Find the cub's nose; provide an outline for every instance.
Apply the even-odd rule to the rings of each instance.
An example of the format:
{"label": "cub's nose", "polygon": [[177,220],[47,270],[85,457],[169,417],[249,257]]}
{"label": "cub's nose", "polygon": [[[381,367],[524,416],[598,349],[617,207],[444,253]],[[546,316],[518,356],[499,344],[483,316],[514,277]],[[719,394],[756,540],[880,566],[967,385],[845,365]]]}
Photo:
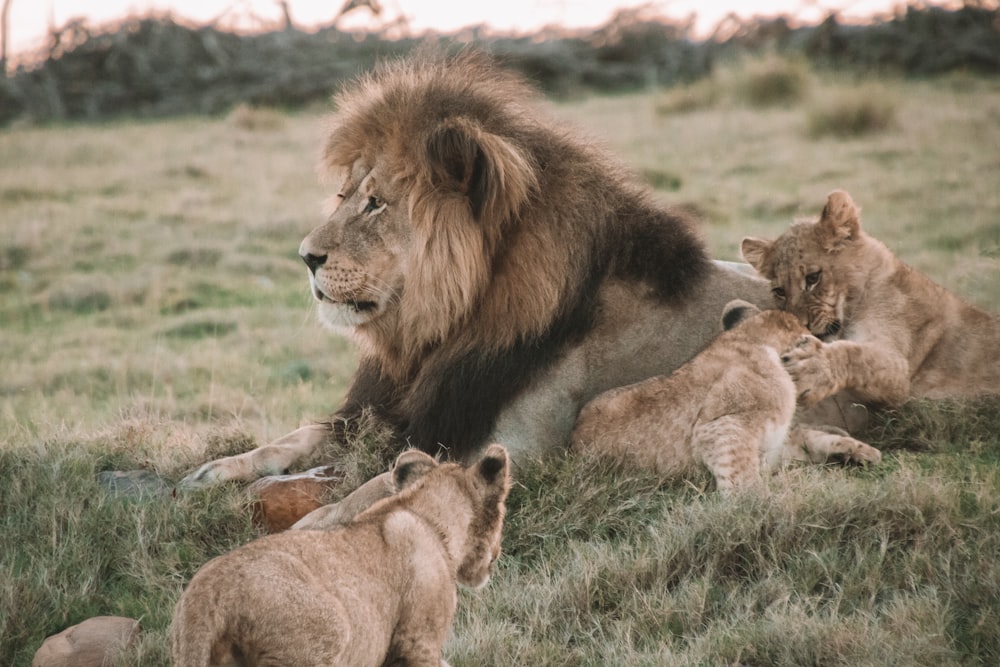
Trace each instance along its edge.
{"label": "cub's nose", "polygon": [[302,253],[300,255],[312,273],[315,274],[316,270],[324,264],[327,258],[327,255],[316,255],[309,253]]}

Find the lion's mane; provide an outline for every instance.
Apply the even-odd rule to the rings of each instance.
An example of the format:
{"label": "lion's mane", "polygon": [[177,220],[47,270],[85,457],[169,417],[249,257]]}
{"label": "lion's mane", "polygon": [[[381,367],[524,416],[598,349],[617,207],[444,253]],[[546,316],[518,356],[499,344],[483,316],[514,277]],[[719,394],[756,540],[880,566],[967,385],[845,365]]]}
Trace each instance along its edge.
{"label": "lion's mane", "polygon": [[398,314],[366,332],[360,367],[344,405],[333,423],[349,421],[369,407],[412,444],[434,453],[442,446],[450,455],[461,459],[480,451],[503,406],[534,380],[571,344],[586,337],[595,320],[598,288],[609,279],[645,283],[653,296],[668,304],[683,305],[709,269],[710,261],[694,226],[680,213],[656,205],[632,173],[592,142],[572,133],[539,110],[534,89],[481,54],[468,51],[452,57],[428,56],[383,64],[341,91],[322,154],[322,168],[334,180],[358,160],[391,164],[393,188],[410,211],[412,248]]}

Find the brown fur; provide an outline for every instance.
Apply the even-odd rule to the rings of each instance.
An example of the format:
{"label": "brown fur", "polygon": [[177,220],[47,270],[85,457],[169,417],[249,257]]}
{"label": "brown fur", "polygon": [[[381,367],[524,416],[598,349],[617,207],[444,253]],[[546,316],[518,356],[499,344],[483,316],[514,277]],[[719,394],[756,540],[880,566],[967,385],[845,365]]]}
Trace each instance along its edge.
{"label": "brown fur", "polygon": [[810,330],[830,342],[816,350],[801,350],[790,355],[789,372],[813,388],[802,398],[807,405],[840,391],[848,390],[870,404],[898,405],[910,397],[925,398],[968,397],[1000,393],[1000,364],[996,352],[1000,347],[1000,317],[975,308],[899,260],[885,245],[865,233],[860,224],[860,212],[846,191],[831,192],[818,222],[798,222],[776,240],[745,239],[742,245],[743,255],[772,285],[778,306],[796,315]]}
{"label": "brown fur", "polygon": [[735,301],[727,305],[723,320],[744,318],[719,336],[705,350],[671,374],[655,377],[599,395],[583,408],[571,439],[575,448],[590,454],[609,457],[668,476],[682,475],[703,464],[712,472],[720,491],[746,487],[759,478],[761,469],[772,470],[790,461],[824,461],[835,453],[860,461],[875,462],[881,458],[878,451],[845,435],[799,428],[791,432],[798,391],[782,364],[781,354],[818,343],[792,314],[776,310],[760,311],[747,302]]}
{"label": "brown fur", "polygon": [[173,656],[176,667],[203,667],[208,665],[361,667],[388,664],[444,666],[441,653],[456,607],[456,583],[474,587],[485,585],[498,552],[510,478],[506,449],[493,444],[479,462],[466,470],[455,464],[437,464],[430,456],[413,450],[401,454],[392,472],[394,486],[403,490],[363,511],[350,525],[331,531],[296,530],[264,537],[209,562],[197,572],[176,606],[172,627]]}

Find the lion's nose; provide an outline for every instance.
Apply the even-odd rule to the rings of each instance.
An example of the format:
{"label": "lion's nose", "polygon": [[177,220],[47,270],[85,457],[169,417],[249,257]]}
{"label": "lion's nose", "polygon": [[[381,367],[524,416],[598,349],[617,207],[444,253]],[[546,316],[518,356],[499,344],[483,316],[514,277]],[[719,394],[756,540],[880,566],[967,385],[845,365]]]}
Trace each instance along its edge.
{"label": "lion's nose", "polygon": [[309,253],[305,253],[300,255],[312,273],[313,273],[324,264],[327,258],[327,255],[322,255],[320,256]]}

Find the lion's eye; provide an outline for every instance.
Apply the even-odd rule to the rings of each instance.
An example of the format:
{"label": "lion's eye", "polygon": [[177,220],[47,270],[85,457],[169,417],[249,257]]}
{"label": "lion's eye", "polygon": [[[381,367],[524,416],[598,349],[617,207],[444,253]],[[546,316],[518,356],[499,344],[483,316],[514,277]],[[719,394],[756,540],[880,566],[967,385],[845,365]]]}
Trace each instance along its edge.
{"label": "lion's eye", "polygon": [[385,207],[385,203],[376,197],[370,195],[363,211],[364,214],[372,214],[380,212]]}
{"label": "lion's eye", "polygon": [[786,294],[784,289],[780,287],[775,287],[771,290],[773,296],[777,299],[781,300],[785,299]]}
{"label": "lion's eye", "polygon": [[820,270],[812,273],[807,274],[805,277],[805,283],[807,287],[812,287],[819,283],[822,271]]}

